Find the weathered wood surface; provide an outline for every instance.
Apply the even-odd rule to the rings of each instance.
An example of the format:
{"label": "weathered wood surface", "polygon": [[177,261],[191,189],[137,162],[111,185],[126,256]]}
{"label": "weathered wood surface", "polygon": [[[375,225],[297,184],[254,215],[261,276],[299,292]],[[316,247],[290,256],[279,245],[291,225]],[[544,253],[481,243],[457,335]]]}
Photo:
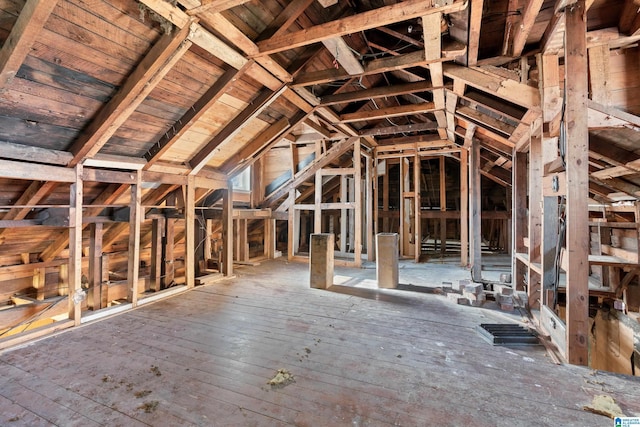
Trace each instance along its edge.
{"label": "weathered wood surface", "polygon": [[[454,306],[440,296],[337,286],[336,292],[309,289],[305,279],[307,265],[274,261],[263,263],[260,269],[242,268],[241,278],[210,285],[22,348],[0,355],[0,374],[5,378],[0,393],[0,423],[16,425],[303,425],[554,425],[602,426],[611,422],[607,418],[583,411],[581,406],[590,403],[595,394],[612,395],[627,414],[640,414],[640,383],[634,379],[600,373],[580,367],[553,365],[541,349],[516,350],[487,344],[473,330],[478,323],[505,319],[477,308]],[[266,385],[280,367],[290,370],[296,382],[278,390]],[[369,278],[375,271],[340,269],[340,275]],[[159,402],[149,414],[141,406]],[[147,396],[138,398],[143,391],[151,391]]]}

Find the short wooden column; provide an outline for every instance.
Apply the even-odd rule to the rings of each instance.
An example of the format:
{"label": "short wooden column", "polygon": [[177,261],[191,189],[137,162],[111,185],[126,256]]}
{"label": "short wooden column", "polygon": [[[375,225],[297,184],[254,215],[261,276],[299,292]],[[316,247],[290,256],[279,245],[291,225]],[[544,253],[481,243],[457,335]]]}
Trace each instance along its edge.
{"label": "short wooden column", "polygon": [[380,233],[376,235],[376,277],[379,288],[396,288],[399,280],[398,263],[398,247],[399,237],[397,233]]}
{"label": "short wooden column", "polygon": [[326,289],[333,285],[334,269],[334,234],[326,233],[320,233],[316,234],[311,234],[310,249],[310,288]]}

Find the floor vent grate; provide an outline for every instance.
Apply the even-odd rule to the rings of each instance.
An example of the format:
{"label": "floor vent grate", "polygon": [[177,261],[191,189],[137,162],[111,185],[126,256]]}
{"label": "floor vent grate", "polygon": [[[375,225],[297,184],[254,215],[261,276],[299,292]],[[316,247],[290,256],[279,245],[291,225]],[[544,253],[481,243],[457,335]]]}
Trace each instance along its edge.
{"label": "floor vent grate", "polygon": [[480,336],[491,344],[494,345],[508,345],[517,346],[538,345],[539,343],[536,333],[520,325],[514,324],[480,324],[476,329]]}

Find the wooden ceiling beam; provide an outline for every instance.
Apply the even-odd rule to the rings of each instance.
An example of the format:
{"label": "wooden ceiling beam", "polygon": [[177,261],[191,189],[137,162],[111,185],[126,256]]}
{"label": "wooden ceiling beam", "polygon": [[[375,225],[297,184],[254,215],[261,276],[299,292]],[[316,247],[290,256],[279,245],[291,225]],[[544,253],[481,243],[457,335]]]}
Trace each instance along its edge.
{"label": "wooden ceiling beam", "polygon": [[514,33],[517,25],[518,17],[517,15],[519,12],[518,8],[519,0],[508,0],[507,4],[507,8],[505,20],[505,27],[503,37],[502,55],[505,56],[509,54],[510,48],[512,44]]}
{"label": "wooden ceiling beam", "polygon": [[376,136],[393,135],[403,133],[407,133],[418,132],[428,130],[434,130],[438,128],[438,123],[431,121],[423,123],[415,123],[407,125],[380,127],[358,131],[359,136]]}
{"label": "wooden ceiling beam", "polygon": [[511,41],[508,47],[507,54],[513,57],[519,57],[524,49],[528,37],[534,25],[538,15],[545,0],[529,0],[527,2],[519,23],[517,23],[511,31],[512,36]]}
{"label": "wooden ceiling beam", "polygon": [[283,118],[278,121],[262,132],[232,156],[222,165],[220,169],[227,174],[233,174],[240,170],[245,168],[255,161],[261,154],[265,152],[283,138],[299,123],[306,117],[308,117],[308,113],[298,113],[298,115],[292,119]]}
{"label": "wooden ceiling beam", "polygon": [[11,82],[29,53],[32,46],[56,5],[58,0],[27,0],[21,11],[19,16],[8,37],[4,42],[0,51],[0,94],[5,88]]}
{"label": "wooden ceiling beam", "polygon": [[217,152],[217,147],[237,135],[249,122],[256,117],[277,99],[287,88],[283,86],[277,91],[272,91],[268,89],[263,90],[247,107],[222,129],[188,162],[191,169],[190,175],[196,175],[211,159]]}
{"label": "wooden ceiling beam", "polygon": [[372,99],[378,98],[389,97],[419,92],[430,91],[433,89],[433,84],[427,80],[418,82],[378,87],[324,96],[320,98],[320,105],[329,105],[344,104]]}
{"label": "wooden ceiling beam", "polygon": [[416,115],[435,111],[434,103],[430,102],[425,103],[403,105],[373,110],[360,111],[353,113],[344,114],[339,117],[339,122],[344,124],[359,121],[375,120],[408,115]]}
{"label": "wooden ceiling beam", "polygon": [[444,74],[453,79],[458,79],[466,84],[482,91],[527,108],[536,107],[540,107],[540,95],[538,89],[505,77],[499,76],[481,68],[474,67],[470,68],[448,63],[444,65]]}
{"label": "wooden ceiling beam", "polygon": [[216,13],[221,12],[246,3],[251,0],[213,0],[201,5],[188,10],[186,14],[192,15],[196,15],[205,12],[209,12]]}
{"label": "wooden ceiling beam", "polygon": [[256,42],[268,39],[268,38],[280,35],[286,31],[311,4],[315,0],[293,0],[282,11],[260,34],[256,39]]}
{"label": "wooden ceiling beam", "polygon": [[421,41],[405,35],[401,33],[383,26],[376,29],[381,32],[382,32],[398,39],[414,45],[420,48],[424,48],[424,43]]}
{"label": "wooden ceiling beam", "polygon": [[467,7],[467,2],[462,0],[453,0],[451,4],[438,7],[434,7],[431,2],[426,2],[422,0],[408,0],[401,3],[383,7],[321,24],[295,32],[283,34],[258,42],[261,55],[270,54],[292,49],[339,36],[342,36],[415,18],[433,13],[450,13],[462,10]]}
{"label": "wooden ceiling beam", "polygon": [[424,50],[414,52],[407,54],[376,59],[369,62],[364,65],[364,70],[361,74],[353,75],[348,74],[344,69],[340,69],[330,68],[330,69],[301,73],[293,80],[292,86],[296,87],[322,84],[351,78],[383,73],[393,71],[401,70],[414,67],[425,66],[432,63],[439,62],[451,61],[463,54],[467,49],[462,43],[451,40],[444,42],[440,58],[428,60],[426,59]]}
{"label": "wooden ceiling beam", "polygon": [[127,80],[110,101],[101,109],[93,120],[82,132],[70,148],[73,158],[67,166],[75,166],[87,157],[93,157],[108,141],[117,130],[129,117],[190,47],[192,42],[186,41],[190,31],[189,26],[185,26],[182,30],[163,35],[130,75]]}
{"label": "wooden ceiling beam", "polygon": [[341,37],[334,37],[322,41],[322,43],[329,52],[334,58],[334,64],[340,64],[345,71],[350,75],[360,75],[365,71],[359,60],[343,38]]}
{"label": "wooden ceiling beam", "polygon": [[145,155],[148,164],[142,169],[147,170],[158,160],[208,111],[245,72],[252,65],[249,61],[245,66],[238,70],[232,68],[226,71],[207,91],[165,134],[158,142],[151,147]]}

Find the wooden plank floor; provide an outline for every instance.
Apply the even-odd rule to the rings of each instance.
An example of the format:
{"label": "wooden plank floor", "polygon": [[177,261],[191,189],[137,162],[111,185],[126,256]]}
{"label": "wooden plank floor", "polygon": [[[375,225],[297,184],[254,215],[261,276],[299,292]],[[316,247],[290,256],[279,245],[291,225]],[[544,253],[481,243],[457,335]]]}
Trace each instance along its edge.
{"label": "wooden plank floor", "polygon": [[[198,288],[190,292],[60,334],[0,355],[0,425],[119,426],[153,425],[252,426],[434,426],[543,426],[612,426],[612,420],[581,410],[597,394],[610,394],[629,415],[640,415],[640,380],[622,377],[578,367],[553,365],[541,348],[515,349],[489,345],[473,331],[480,322],[505,322],[505,317],[483,309],[453,305],[442,296],[404,291],[343,287],[330,291],[308,289],[308,266],[279,260],[237,269],[238,278]],[[266,384],[281,367],[295,375],[295,382],[278,389]],[[367,281],[375,277],[375,270],[338,269],[339,275]]]}

